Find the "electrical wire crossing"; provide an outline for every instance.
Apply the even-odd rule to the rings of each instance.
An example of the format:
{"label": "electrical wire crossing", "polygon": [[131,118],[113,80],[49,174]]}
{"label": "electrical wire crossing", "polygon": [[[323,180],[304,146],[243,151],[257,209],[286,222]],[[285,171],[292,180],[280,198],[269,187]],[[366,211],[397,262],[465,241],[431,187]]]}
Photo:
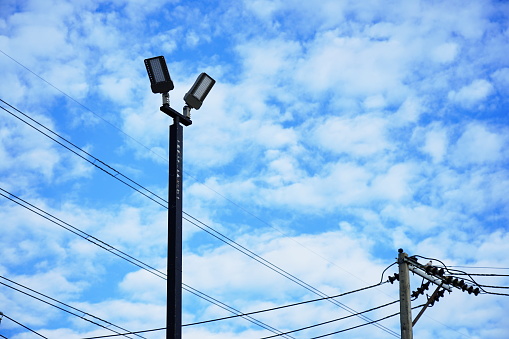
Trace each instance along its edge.
{"label": "electrical wire crossing", "polygon": [[[60,141],[54,138],[49,135],[17,115],[5,108],[0,106],[5,111],[22,121],[65,148],[104,172],[166,209],[168,208],[168,201],[143,186],[79,147],[37,121],[0,98],[0,101],[7,105],[61,140]],[[328,297],[328,295],[305,282],[288,272],[253,252],[194,217],[184,211],[183,214],[186,215],[183,219],[244,254],[277,273],[315,294],[322,297]],[[352,314],[358,313],[357,311],[340,302],[333,299],[329,299],[330,302]],[[375,323],[375,326],[392,335],[398,338],[398,334],[382,325]],[[367,322],[372,321],[367,317],[360,315],[359,317]]]}

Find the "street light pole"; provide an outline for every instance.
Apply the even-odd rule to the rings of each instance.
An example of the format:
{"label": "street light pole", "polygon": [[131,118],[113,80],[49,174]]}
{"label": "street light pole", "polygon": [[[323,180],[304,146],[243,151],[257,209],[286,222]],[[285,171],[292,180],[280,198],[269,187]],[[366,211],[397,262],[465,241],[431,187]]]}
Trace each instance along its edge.
{"label": "street light pole", "polygon": [[172,338],[171,334],[174,334],[173,338],[180,339],[181,335],[182,281],[182,190],[181,186],[182,182],[182,174],[183,128],[178,118],[174,118],[174,123],[170,126],[169,137],[169,178],[168,201],[168,244],[167,295],[167,339]]}
{"label": "street light pole", "polygon": [[186,126],[190,125],[192,121],[174,110],[168,105],[163,105],[160,110],[173,117],[173,123],[169,128],[169,169],[168,192],[168,247],[167,280],[167,315],[166,338],[181,339],[182,335],[181,326],[182,322],[181,318],[182,302],[182,187],[183,173],[182,169],[183,161],[183,128],[182,123]]}
{"label": "street light pole", "polygon": [[160,108],[161,111],[173,118],[173,123],[169,128],[169,170],[168,193],[168,229],[167,284],[167,305],[166,338],[181,339],[182,335],[182,228],[182,191],[183,173],[182,169],[183,163],[183,126],[188,126],[192,124],[190,113],[191,109],[199,109],[202,105],[205,98],[215,84],[215,80],[205,73],[201,73],[191,88],[184,96],[185,105],[182,114],[170,107],[169,100],[169,92],[175,88],[169,73],[164,56],[160,56],[143,60],[151,83],[152,92],[162,94],[163,104]]}

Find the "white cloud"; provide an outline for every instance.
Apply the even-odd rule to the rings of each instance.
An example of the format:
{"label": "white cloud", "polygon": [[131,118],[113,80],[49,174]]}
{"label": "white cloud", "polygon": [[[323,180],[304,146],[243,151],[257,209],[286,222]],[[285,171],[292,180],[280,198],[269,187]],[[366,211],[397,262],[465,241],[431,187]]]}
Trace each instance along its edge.
{"label": "white cloud", "polygon": [[426,153],[432,157],[433,163],[439,163],[443,161],[447,153],[449,144],[449,140],[447,130],[442,126],[437,125],[428,130],[425,135],[424,145],[422,146],[422,150]]}
{"label": "white cloud", "polygon": [[375,199],[385,199],[397,201],[411,197],[413,191],[411,185],[412,180],[416,177],[419,172],[417,167],[411,163],[403,163],[399,164],[396,164],[389,168],[387,172],[379,175],[372,182],[372,193]]}
{"label": "white cloud", "polygon": [[[403,87],[401,82],[406,62],[406,56],[399,41],[372,41],[363,37],[341,37],[338,31],[329,31],[321,34],[306,48],[307,52],[304,59],[299,62],[296,76],[302,86],[306,86],[310,91],[317,92],[329,90],[350,95],[359,96],[386,93],[388,89],[397,90]],[[401,62],[394,62],[395,58]]]}
{"label": "white cloud", "polygon": [[[53,176],[56,165],[62,158],[48,138],[38,135],[36,131],[25,125],[21,125],[11,120],[8,120],[2,124],[0,131],[1,138],[0,149],[0,158],[1,156],[0,168],[5,175],[9,175],[16,173],[16,167],[21,165],[24,170],[29,173],[33,171],[40,173],[46,179],[51,180]],[[10,109],[14,113],[16,112]]]}
{"label": "white cloud", "polygon": [[379,116],[373,115],[364,115],[351,118],[345,118],[333,117],[329,119],[315,129],[314,134],[321,147],[335,153],[345,153],[357,156],[370,156],[388,149],[390,145],[386,137],[386,131],[387,121]]}
{"label": "white cloud", "polygon": [[484,101],[493,91],[493,87],[491,83],[486,80],[482,79],[476,79],[471,83],[461,88],[457,91],[449,91],[448,96],[449,100],[460,105],[464,107],[471,107],[480,103]]}
{"label": "white cloud", "polygon": [[496,89],[502,92],[503,93],[507,93],[509,90],[509,68],[505,67],[506,68],[501,68],[495,71],[491,76],[492,79]]}
{"label": "white cloud", "polygon": [[413,234],[420,232],[430,232],[438,226],[443,226],[439,223],[442,220],[440,211],[432,207],[423,205],[413,206],[415,207],[399,206],[390,205],[382,211],[383,216],[386,217],[397,220],[404,228],[411,230]]}
{"label": "white cloud", "polygon": [[246,7],[253,11],[255,14],[265,20],[270,20],[275,11],[281,8],[281,4],[280,1],[268,0],[256,0],[254,1],[246,1],[245,3]]}
{"label": "white cloud", "polygon": [[425,105],[421,99],[415,97],[409,96],[405,100],[398,109],[391,120],[391,124],[397,127],[404,125],[408,123],[414,123],[418,121],[422,114],[426,112],[426,108]]}
{"label": "white cloud", "polygon": [[439,46],[435,47],[432,52],[432,59],[438,62],[445,63],[453,62],[456,57],[458,52],[458,45],[454,43],[444,43]]}
{"label": "white cloud", "polygon": [[480,164],[497,162],[503,160],[503,150],[508,141],[505,135],[491,131],[488,127],[483,124],[476,123],[472,123],[466,126],[465,130],[454,146],[453,157],[453,161],[459,165]]}

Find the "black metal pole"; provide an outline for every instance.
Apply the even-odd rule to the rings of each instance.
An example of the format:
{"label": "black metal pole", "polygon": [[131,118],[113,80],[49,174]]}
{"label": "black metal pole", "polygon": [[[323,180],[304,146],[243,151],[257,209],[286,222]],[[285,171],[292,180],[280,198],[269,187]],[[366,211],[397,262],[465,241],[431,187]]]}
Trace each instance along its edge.
{"label": "black metal pole", "polygon": [[168,200],[168,244],[167,297],[167,318],[166,339],[181,339],[182,335],[181,331],[182,295],[182,173],[183,151],[183,128],[180,122],[179,116],[174,116],[174,123],[170,126],[169,139],[169,177]]}

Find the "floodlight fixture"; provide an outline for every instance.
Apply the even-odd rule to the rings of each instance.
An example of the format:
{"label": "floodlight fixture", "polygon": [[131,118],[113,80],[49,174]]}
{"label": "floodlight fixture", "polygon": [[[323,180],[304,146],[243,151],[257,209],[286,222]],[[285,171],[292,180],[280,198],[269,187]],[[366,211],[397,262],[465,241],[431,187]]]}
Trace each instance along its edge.
{"label": "floodlight fixture", "polygon": [[159,56],[144,60],[147,71],[151,84],[151,88],[153,93],[159,93],[164,94],[174,89],[174,85],[169,73],[165,60],[164,56]]}
{"label": "floodlight fixture", "polygon": [[198,110],[201,106],[205,98],[208,94],[214,85],[216,81],[209,76],[205,73],[201,73],[189,91],[184,95],[184,100],[189,107],[193,108]]}

